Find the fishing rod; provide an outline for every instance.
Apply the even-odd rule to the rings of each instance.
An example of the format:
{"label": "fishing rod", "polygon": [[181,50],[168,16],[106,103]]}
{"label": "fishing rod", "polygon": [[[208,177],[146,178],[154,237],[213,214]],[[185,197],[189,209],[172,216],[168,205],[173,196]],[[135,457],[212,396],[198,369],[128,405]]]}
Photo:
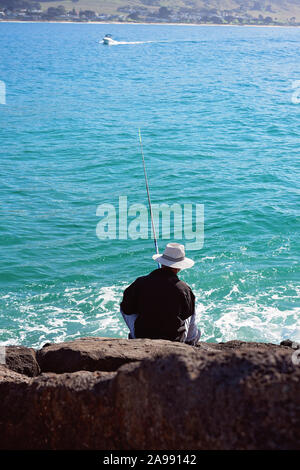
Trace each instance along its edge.
{"label": "fishing rod", "polygon": [[[154,239],[155,251],[156,249],[156,254],[159,254],[158,246],[157,241],[155,227],[153,217],[151,202],[149,188],[147,175],[145,162],[143,148],[141,133],[141,132],[139,127],[139,137],[141,152],[143,164],[144,173],[146,185],[147,194],[148,198],[148,203],[150,212],[152,228]],[[158,262],[158,266],[160,267],[160,265]]]}

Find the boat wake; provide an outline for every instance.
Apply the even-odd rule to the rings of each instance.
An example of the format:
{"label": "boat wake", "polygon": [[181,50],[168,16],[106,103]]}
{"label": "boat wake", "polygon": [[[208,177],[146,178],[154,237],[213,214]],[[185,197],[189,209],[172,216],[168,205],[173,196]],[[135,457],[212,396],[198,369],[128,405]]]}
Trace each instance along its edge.
{"label": "boat wake", "polygon": [[[155,43],[159,41],[119,41],[111,40],[108,45],[110,46],[121,45],[133,45],[140,44]],[[103,41],[103,40],[102,40],[98,42],[105,44]]]}
{"label": "boat wake", "polygon": [[130,45],[147,44],[151,44],[149,43],[156,44],[165,44],[170,43],[175,44],[179,43],[192,44],[205,44],[205,40],[183,40],[179,41],[169,40],[159,40],[139,41],[119,41],[113,40],[105,41],[102,39],[103,40],[99,40],[99,43],[103,45],[115,46],[120,45]]}

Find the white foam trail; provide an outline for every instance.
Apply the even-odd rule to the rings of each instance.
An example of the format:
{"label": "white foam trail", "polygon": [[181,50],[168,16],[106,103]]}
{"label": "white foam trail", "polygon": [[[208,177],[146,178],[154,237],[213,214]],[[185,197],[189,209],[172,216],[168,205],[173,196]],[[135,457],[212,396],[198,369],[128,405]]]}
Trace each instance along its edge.
{"label": "white foam trail", "polygon": [[[159,43],[164,43],[175,42],[173,41],[164,40],[158,41],[153,40],[145,41],[119,41],[113,40],[107,45],[111,46],[120,45],[133,45],[140,44]],[[100,44],[104,44],[103,40],[100,40],[99,42]]]}
{"label": "white foam trail", "polygon": [[142,44],[153,43],[157,41],[118,41],[117,40],[116,45],[133,44]]}
{"label": "white foam trail", "polygon": [[130,45],[141,44],[154,43],[158,41],[114,41],[109,44],[109,46],[122,45]]}

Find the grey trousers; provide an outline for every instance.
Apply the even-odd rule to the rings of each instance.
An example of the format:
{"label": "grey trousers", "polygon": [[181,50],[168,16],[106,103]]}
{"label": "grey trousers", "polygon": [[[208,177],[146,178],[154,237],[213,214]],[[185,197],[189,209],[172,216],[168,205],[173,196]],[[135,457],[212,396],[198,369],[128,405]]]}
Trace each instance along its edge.
{"label": "grey trousers", "polygon": [[[185,329],[184,342],[193,345],[197,344],[201,336],[201,332],[196,325],[196,316],[194,313],[192,316],[185,320]],[[120,312],[125,322],[128,327],[130,332],[129,337],[131,339],[135,339],[134,325],[135,321],[138,316],[137,314],[129,315],[124,314],[120,308]]]}

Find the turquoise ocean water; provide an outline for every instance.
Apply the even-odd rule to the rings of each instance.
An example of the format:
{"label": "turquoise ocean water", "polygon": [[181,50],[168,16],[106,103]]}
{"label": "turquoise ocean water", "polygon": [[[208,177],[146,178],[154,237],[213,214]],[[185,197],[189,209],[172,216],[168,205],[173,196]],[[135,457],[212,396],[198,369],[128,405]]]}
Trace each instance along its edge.
{"label": "turquoise ocean water", "polygon": [[[153,240],[99,240],[96,235],[97,207],[104,202],[118,207],[118,196],[128,196],[128,205],[147,202],[138,142],[138,126],[142,129],[152,202],[205,204],[204,248],[187,253],[196,261],[194,268],[183,272],[181,277],[192,286],[197,297],[197,319],[204,341],[242,340],[278,342],[286,337],[300,341],[299,210],[300,193],[299,150],[300,104],[297,97],[297,82],[300,78],[299,48],[300,28],[211,27],[197,26],[64,24],[10,24],[0,23],[0,80],[6,84],[6,104],[0,104],[0,263],[0,343],[37,346],[49,341],[60,341],[90,335],[126,337],[127,332],[119,314],[119,302],[125,285],[156,267],[152,260]],[[107,32],[122,43],[108,48],[98,42]],[[167,240],[159,239],[159,247],[163,249]]]}

